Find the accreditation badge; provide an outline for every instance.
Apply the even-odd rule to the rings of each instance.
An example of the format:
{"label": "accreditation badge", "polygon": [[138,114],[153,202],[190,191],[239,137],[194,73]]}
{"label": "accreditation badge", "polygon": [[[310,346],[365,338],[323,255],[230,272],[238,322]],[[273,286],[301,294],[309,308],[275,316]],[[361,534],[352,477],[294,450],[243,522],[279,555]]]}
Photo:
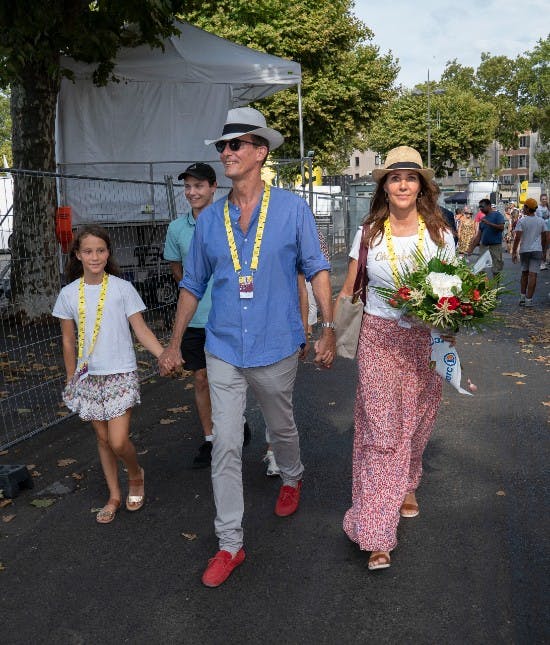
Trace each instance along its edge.
{"label": "accreditation badge", "polygon": [[242,274],[239,278],[239,294],[241,299],[249,299],[253,298],[253,275],[248,275],[242,276]]}

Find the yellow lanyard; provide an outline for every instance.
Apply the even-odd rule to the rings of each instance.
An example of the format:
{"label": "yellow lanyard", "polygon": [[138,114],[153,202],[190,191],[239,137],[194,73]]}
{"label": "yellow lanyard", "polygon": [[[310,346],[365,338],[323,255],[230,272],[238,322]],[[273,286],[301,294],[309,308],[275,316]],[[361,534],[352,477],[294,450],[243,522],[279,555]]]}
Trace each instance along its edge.
{"label": "yellow lanyard", "polygon": [[[270,186],[265,184],[264,192],[261,204],[256,234],[251,263],[250,267],[252,271],[256,270],[258,266],[260,250],[265,224],[270,196]],[[241,267],[229,214],[229,199],[227,199],[224,206],[224,221],[228,243],[232,259],[235,272],[241,272]]]}
{"label": "yellow lanyard", "polygon": [[[400,278],[398,268],[397,258],[393,242],[389,217],[384,221],[384,234],[388,251],[391,270],[396,287],[400,287]],[[418,219],[418,239],[416,248],[418,253],[422,253],[423,249],[425,228],[425,223],[422,217],[419,214]]]}
{"label": "yellow lanyard", "polygon": [[[86,318],[84,284],[84,277],[82,277],[79,284],[78,325],[78,358],[79,362],[83,359],[85,342],[85,326]],[[104,271],[96,314],[96,318],[93,331],[91,343],[88,353],[88,357],[92,354],[100,327],[102,317],[108,282],[108,274]]]}

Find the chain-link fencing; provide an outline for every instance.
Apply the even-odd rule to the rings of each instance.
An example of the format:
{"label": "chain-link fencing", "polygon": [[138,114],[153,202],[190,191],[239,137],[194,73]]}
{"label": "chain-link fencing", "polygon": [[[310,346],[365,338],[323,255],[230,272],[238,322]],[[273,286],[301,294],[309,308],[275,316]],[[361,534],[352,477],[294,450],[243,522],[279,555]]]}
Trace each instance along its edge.
{"label": "chain-link fencing", "polygon": [[[145,320],[161,340],[169,338],[174,315],[178,291],[163,253],[165,236],[169,222],[189,211],[182,184],[166,174],[163,181],[144,179],[129,180],[70,173],[68,167],[64,173],[50,173],[12,169],[0,177],[0,448],[6,448],[60,421],[69,414],[60,399],[65,380],[59,321],[50,315],[55,297],[65,283],[64,272],[70,231],[85,223],[99,223],[108,230],[123,277],[133,283],[147,306]],[[307,188],[295,191],[310,203],[320,230],[326,238],[332,259],[345,258],[356,230],[368,210],[368,199],[346,197],[338,193],[310,192]],[[28,298],[27,290],[39,270],[42,274],[53,266],[47,281],[49,292],[30,296],[47,302],[46,313],[29,321],[20,315],[21,298]],[[142,348],[136,347],[140,379],[144,380],[156,374],[156,361]],[[44,239],[54,228],[57,233],[51,244]],[[221,185],[215,197],[223,196],[230,187]],[[117,169],[108,167],[105,172],[114,173]],[[85,166],[71,169],[85,171]]]}

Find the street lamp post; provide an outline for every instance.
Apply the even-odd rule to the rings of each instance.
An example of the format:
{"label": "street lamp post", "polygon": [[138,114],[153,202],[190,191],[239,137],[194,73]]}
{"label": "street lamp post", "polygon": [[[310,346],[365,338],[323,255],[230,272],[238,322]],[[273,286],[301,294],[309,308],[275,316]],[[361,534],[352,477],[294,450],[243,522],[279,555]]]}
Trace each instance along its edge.
{"label": "street lamp post", "polygon": [[[431,94],[430,85],[430,80],[429,67],[427,73],[427,92],[417,89],[412,91],[414,95],[427,95],[427,166],[431,169],[431,113],[430,98]],[[439,95],[444,94],[446,90],[442,89],[435,89],[433,93]]]}

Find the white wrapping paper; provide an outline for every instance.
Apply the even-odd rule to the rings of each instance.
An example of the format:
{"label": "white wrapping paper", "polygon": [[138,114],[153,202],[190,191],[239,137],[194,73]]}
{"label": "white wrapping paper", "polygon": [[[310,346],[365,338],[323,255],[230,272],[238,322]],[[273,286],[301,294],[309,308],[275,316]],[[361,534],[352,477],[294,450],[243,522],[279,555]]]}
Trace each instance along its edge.
{"label": "white wrapping paper", "polygon": [[431,330],[431,358],[432,366],[438,374],[461,394],[473,395],[461,386],[461,369],[460,360],[456,348],[452,346],[446,341],[441,338],[441,332]]}

